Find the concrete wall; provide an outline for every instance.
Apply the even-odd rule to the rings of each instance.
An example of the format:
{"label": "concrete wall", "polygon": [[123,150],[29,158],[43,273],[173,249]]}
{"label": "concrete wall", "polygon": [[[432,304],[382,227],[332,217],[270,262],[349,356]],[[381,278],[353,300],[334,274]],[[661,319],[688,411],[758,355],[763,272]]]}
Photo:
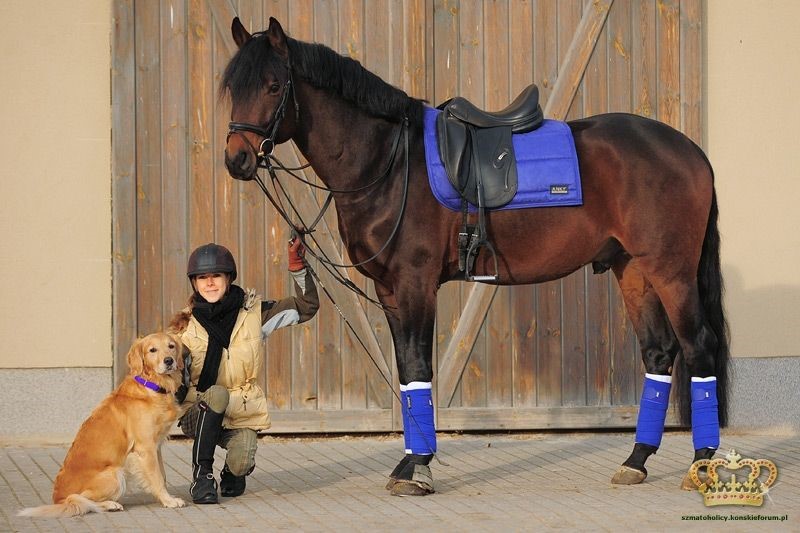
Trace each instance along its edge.
{"label": "concrete wall", "polygon": [[[111,387],[110,94],[109,90],[111,3],[100,0],[70,1],[44,0],[33,5],[21,0],[7,0],[0,3],[0,83],[0,178],[2,198],[0,244],[4,259],[0,264],[5,300],[0,310],[0,441],[16,437],[68,439],[88,412]],[[728,288],[726,298],[735,356],[800,356],[800,279],[795,272],[800,259],[800,211],[795,204],[800,197],[800,153],[794,126],[800,122],[800,101],[795,90],[800,80],[800,33],[792,26],[800,17],[800,2],[785,0],[753,3],[747,0],[710,0],[707,5],[707,151],[716,171],[723,238],[723,266]],[[795,401],[778,394],[768,404],[746,403],[748,424],[780,425],[786,420],[798,420]],[[751,373],[797,377],[797,359],[778,358],[737,362],[738,378],[749,380]],[[751,409],[771,412],[775,416],[761,417]],[[19,398],[34,394],[21,410]]]}

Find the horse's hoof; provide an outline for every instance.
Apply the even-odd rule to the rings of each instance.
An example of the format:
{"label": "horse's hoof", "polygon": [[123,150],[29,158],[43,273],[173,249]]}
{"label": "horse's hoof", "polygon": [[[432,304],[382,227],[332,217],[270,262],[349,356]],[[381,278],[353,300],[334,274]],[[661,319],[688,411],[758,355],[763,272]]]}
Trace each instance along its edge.
{"label": "horse's hoof", "polygon": [[394,480],[390,490],[391,495],[398,496],[423,496],[434,493],[432,474],[429,466],[417,464],[409,463],[397,479]]}
{"label": "horse's hoof", "polygon": [[[681,485],[681,489],[687,491],[693,491],[698,490],[698,487],[691,478],[688,472],[683,478]],[[708,476],[707,471],[704,469],[697,472],[699,480],[703,483],[708,483]]]}
{"label": "horse's hoof", "polygon": [[627,485],[632,485],[642,483],[648,475],[646,473],[627,466],[623,465],[617,471],[612,478],[611,482],[612,484]]}
{"label": "horse's hoof", "polygon": [[386,491],[387,490],[391,490],[397,482],[397,478],[395,477],[390,477],[389,480],[385,486]]}
{"label": "horse's hoof", "polygon": [[435,492],[432,486],[426,483],[410,480],[396,480],[390,490],[390,494],[394,496],[425,496]]}

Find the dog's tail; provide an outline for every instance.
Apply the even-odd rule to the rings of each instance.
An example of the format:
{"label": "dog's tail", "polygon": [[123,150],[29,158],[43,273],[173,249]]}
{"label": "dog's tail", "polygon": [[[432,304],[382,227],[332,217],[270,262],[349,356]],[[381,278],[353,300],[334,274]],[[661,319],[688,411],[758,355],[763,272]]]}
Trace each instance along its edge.
{"label": "dog's tail", "polygon": [[18,512],[16,516],[35,517],[55,517],[53,518],[80,516],[92,512],[100,513],[108,510],[104,506],[79,494],[73,494],[66,497],[62,503],[26,508]]}

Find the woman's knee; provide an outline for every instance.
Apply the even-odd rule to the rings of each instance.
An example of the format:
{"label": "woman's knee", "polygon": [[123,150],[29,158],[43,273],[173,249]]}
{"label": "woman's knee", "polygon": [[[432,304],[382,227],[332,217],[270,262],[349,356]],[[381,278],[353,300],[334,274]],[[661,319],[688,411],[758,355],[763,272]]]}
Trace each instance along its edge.
{"label": "woman's knee", "polygon": [[227,388],[219,385],[214,385],[201,394],[201,400],[205,402],[214,412],[220,413],[224,413],[228,406],[230,396]]}
{"label": "woman's knee", "polygon": [[257,433],[249,429],[235,430],[236,434],[227,442],[227,450],[226,464],[233,475],[238,476],[248,475],[253,469],[255,465],[255,457],[257,449]]}

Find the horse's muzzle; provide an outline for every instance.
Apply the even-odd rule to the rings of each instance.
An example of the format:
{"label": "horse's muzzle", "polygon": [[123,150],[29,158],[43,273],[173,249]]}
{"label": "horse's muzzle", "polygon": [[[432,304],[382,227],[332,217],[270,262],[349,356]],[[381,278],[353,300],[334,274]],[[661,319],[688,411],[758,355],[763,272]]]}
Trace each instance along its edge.
{"label": "horse's muzzle", "polygon": [[225,165],[231,177],[239,180],[248,181],[252,180],[256,177],[257,167],[255,160],[247,151],[241,150],[235,156],[231,158],[225,149]]}

